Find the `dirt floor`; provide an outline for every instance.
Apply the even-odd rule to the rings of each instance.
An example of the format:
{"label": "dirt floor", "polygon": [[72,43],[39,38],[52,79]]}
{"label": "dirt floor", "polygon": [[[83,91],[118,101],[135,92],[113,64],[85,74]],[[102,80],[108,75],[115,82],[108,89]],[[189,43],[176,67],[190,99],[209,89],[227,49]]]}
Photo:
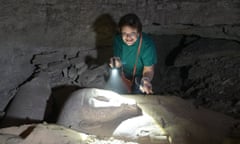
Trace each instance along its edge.
{"label": "dirt floor", "polygon": [[172,96],[161,96],[153,95],[155,96],[141,95],[121,95],[124,97],[136,100],[137,104],[141,109],[143,114],[135,117],[130,118],[121,122],[117,119],[112,121],[101,123],[94,123],[96,124],[86,126],[84,133],[80,132],[54,124],[36,124],[24,125],[17,127],[9,127],[0,129],[0,144],[43,144],[77,144],[81,143],[88,144],[96,144],[94,143],[103,144],[116,144],[127,143],[132,144],[136,143],[145,144],[240,144],[240,122],[232,118],[217,112],[210,111],[201,107],[196,108],[190,101],[186,101],[178,97]]}

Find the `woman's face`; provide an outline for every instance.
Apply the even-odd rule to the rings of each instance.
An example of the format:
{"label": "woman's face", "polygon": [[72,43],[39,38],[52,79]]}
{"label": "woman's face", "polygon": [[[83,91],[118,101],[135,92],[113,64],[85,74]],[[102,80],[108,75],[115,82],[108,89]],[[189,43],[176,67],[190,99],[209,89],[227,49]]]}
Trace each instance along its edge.
{"label": "woman's face", "polygon": [[121,33],[123,41],[129,46],[133,45],[137,40],[137,39],[139,35],[139,34],[136,28],[135,28],[128,26],[123,26],[121,29]]}

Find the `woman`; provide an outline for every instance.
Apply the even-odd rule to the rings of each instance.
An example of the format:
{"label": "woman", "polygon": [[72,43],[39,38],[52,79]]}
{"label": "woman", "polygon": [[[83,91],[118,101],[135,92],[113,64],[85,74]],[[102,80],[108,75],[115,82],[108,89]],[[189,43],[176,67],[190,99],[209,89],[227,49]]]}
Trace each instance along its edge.
{"label": "woman", "polygon": [[116,66],[118,68],[122,68],[123,72],[122,75],[126,78],[132,83],[131,90],[132,93],[144,93],[149,94],[153,93],[152,88],[151,80],[153,79],[154,73],[154,65],[157,61],[156,49],[152,39],[146,34],[142,32],[142,25],[140,20],[137,15],[131,13],[123,16],[120,20],[118,25],[120,33],[115,36],[113,45],[114,55],[110,60],[110,67]]}

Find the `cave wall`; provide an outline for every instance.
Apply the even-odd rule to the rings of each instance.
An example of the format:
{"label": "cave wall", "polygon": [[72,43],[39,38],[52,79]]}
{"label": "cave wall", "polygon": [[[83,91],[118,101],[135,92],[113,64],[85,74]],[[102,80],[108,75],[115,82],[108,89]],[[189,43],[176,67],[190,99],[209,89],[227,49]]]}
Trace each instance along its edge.
{"label": "cave wall", "polygon": [[[60,67],[67,63],[61,62],[66,60],[68,64],[64,67],[72,66],[68,62],[73,58],[84,57],[89,56],[95,58],[102,63],[106,62],[111,55],[111,51],[112,37],[116,30],[116,23],[123,14],[130,12],[136,12],[140,17],[144,26],[143,31],[157,35],[174,35],[179,34],[192,35],[196,35],[204,37],[219,38],[234,40],[240,40],[240,2],[237,0],[175,0],[168,1],[158,0],[101,0],[96,1],[90,0],[67,1],[61,0],[40,1],[24,0],[9,0],[0,2],[0,62],[1,68],[0,95],[0,112],[3,112],[10,100],[16,92],[18,87],[30,79],[36,71],[38,64],[60,63],[55,72],[62,74],[64,68]],[[158,45],[160,61],[159,69],[160,73],[165,64],[163,61],[167,55],[176,46],[171,46],[162,47]],[[39,56],[43,56],[39,63],[34,63],[33,59]],[[52,58],[46,62],[44,61],[49,54]],[[175,43],[179,41],[179,38],[174,38]]]}

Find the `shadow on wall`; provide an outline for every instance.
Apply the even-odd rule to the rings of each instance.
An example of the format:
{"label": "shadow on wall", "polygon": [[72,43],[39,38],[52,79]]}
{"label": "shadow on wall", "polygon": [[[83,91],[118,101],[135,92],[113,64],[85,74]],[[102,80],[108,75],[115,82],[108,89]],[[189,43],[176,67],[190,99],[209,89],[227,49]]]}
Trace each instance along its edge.
{"label": "shadow on wall", "polygon": [[166,66],[170,66],[175,64],[174,63],[177,57],[182,51],[184,48],[193,43],[199,40],[201,38],[197,36],[193,37],[192,38],[191,40],[187,40],[187,36],[185,35],[183,35],[183,36],[179,42],[178,46],[173,48],[173,49],[167,56],[165,62]]}
{"label": "shadow on wall", "polygon": [[102,14],[95,20],[92,26],[92,27],[96,34],[96,39],[95,37],[96,42],[95,42],[98,56],[96,60],[97,64],[102,64],[108,62],[110,57],[113,55],[112,42],[113,44],[113,38],[116,33],[117,29],[117,25],[110,14]]}
{"label": "shadow on wall", "polygon": [[60,86],[52,88],[52,93],[46,109],[45,116],[45,121],[49,122],[50,123],[55,123],[64,104],[72,93],[77,90],[82,88],[74,85],[63,85],[61,86]]}

